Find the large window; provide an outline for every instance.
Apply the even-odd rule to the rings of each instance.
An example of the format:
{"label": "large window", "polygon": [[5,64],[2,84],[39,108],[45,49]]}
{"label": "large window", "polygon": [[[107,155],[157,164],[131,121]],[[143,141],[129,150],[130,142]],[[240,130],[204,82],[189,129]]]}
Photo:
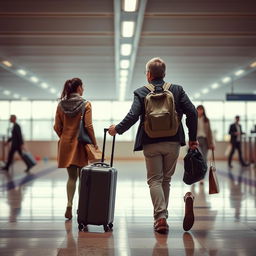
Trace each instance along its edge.
{"label": "large window", "polygon": [[[11,129],[11,125],[9,122],[9,116],[13,114],[17,115],[18,121],[20,123],[25,140],[57,140],[57,137],[53,129],[55,113],[57,105],[57,101],[0,101],[0,135],[10,135]],[[203,104],[206,110],[207,115],[210,120],[212,129],[216,140],[228,140],[228,132],[230,124],[234,122],[234,117],[239,114],[241,118],[241,123],[244,131],[249,134],[256,124],[256,102],[235,102],[213,101],[199,101],[194,103],[195,106]],[[93,121],[96,137],[101,138],[103,137],[103,128],[108,127],[112,124],[117,124],[123,119],[128,112],[131,106],[131,101],[122,102],[112,101],[92,101],[92,111]],[[138,122],[121,136],[118,136],[117,140],[130,141],[135,139],[138,123]],[[185,122],[183,122],[186,134],[187,134],[187,130],[185,126]]]}

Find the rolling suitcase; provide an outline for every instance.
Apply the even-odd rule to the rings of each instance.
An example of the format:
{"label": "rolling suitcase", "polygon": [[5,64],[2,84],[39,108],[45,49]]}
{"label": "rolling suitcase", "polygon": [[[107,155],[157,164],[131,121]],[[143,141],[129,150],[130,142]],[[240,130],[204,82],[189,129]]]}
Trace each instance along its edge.
{"label": "rolling suitcase", "polygon": [[94,163],[87,166],[82,169],[80,179],[80,183],[79,200],[77,213],[78,229],[84,232],[89,224],[96,225],[103,225],[105,232],[110,231],[113,227],[114,216],[115,200],[116,190],[117,174],[117,170],[113,166],[113,161],[115,141],[115,136],[113,137],[111,159],[110,164],[104,163],[104,159],[106,139],[106,134],[108,129],[104,128],[104,136],[102,156],[101,162]]}
{"label": "rolling suitcase", "polygon": [[24,160],[29,167],[32,167],[36,165],[37,163],[33,155],[29,152],[22,152],[22,155]]}

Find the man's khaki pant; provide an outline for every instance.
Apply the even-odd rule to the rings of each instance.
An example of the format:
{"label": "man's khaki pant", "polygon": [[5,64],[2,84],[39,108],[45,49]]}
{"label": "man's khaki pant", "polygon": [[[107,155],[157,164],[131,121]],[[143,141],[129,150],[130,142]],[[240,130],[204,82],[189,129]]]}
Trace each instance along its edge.
{"label": "man's khaki pant", "polygon": [[154,219],[157,220],[161,218],[168,218],[168,206],[170,186],[171,177],[174,173],[180,148],[180,142],[158,142],[160,143],[148,144],[143,146],[143,150],[145,158],[147,171],[147,182],[150,189],[150,193],[154,209]]}

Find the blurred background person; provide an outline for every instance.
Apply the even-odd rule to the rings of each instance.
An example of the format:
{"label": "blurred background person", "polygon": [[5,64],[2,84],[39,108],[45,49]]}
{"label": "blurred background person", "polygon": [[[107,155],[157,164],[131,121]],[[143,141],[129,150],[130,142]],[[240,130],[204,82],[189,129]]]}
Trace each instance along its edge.
{"label": "blurred background person", "polygon": [[84,123],[88,133],[95,147],[98,148],[94,132],[92,121],[92,116],[91,103],[82,98],[84,88],[81,79],[77,78],[75,78],[66,81],[61,95],[60,101],[57,107],[55,119],[54,129],[59,138],[58,147],[58,168],[67,168],[68,175],[67,188],[67,206],[65,216],[68,220],[72,218],[72,209],[73,199],[76,188],[77,177],[80,177],[81,168],[88,165],[88,158],[84,144],[78,142],[78,134],[80,121],[83,107],[85,106]]}
{"label": "blurred background person", "polygon": [[[206,163],[207,163],[207,160],[208,150],[214,150],[215,148],[212,131],[211,128],[209,119],[206,114],[205,109],[203,105],[199,105],[197,106],[198,118],[197,135],[197,139],[199,143],[199,148]],[[203,184],[203,180],[201,180],[200,183]]]}
{"label": "blurred background person", "polygon": [[11,164],[12,164],[15,152],[17,151],[19,154],[22,160],[23,160],[27,167],[25,170],[27,173],[32,166],[28,164],[26,160],[23,155],[22,150],[23,150],[24,142],[22,134],[20,125],[16,122],[17,120],[17,119],[16,115],[11,115],[9,120],[10,120],[11,123],[13,123],[12,131],[12,135],[11,136],[7,141],[5,145],[7,146],[10,142],[11,144],[10,149],[8,154],[8,158],[7,162],[4,167],[0,168],[3,170],[8,171]]}
{"label": "blurred background person", "polygon": [[244,161],[242,154],[242,149],[241,144],[242,138],[242,134],[246,134],[242,131],[242,127],[239,122],[240,122],[240,116],[238,115],[236,116],[235,117],[235,123],[231,124],[229,129],[229,133],[231,136],[230,142],[232,147],[228,158],[228,164],[229,168],[233,168],[232,164],[232,160],[235,150],[239,151],[238,152],[240,165],[242,166],[249,166],[249,164]]}

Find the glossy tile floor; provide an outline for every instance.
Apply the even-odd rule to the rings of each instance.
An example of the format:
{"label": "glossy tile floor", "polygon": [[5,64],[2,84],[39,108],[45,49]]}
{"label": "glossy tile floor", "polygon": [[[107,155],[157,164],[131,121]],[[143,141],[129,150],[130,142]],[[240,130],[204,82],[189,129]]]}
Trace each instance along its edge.
{"label": "glossy tile floor", "polygon": [[[114,227],[113,232],[104,233],[101,226],[89,226],[89,232],[78,232],[75,213],[77,206],[77,194],[73,212],[74,216],[73,220],[67,221],[63,218],[66,202],[65,190],[67,175],[65,169],[56,169],[54,162],[40,163],[27,175],[23,172],[24,166],[23,162],[16,162],[8,175],[4,172],[0,172],[0,255],[26,256],[55,255],[63,256],[84,255],[106,255],[129,256],[159,255],[163,256],[174,255],[183,255],[187,256],[200,255],[221,255],[236,256],[255,255],[256,231],[256,177],[256,171],[253,167],[242,169],[235,163],[232,171],[228,171],[225,162],[217,162],[218,174],[221,192],[216,195],[208,195],[208,180],[202,185],[187,186],[182,181],[183,170],[181,161],[177,166],[176,172],[172,180],[168,222],[170,226],[170,231],[168,235],[155,234],[152,227],[152,207],[148,189],[145,179],[146,175],[144,162],[119,161],[114,164],[119,169]],[[184,209],[183,195],[190,190],[195,194],[195,223],[191,231],[185,233],[182,228]]]}

